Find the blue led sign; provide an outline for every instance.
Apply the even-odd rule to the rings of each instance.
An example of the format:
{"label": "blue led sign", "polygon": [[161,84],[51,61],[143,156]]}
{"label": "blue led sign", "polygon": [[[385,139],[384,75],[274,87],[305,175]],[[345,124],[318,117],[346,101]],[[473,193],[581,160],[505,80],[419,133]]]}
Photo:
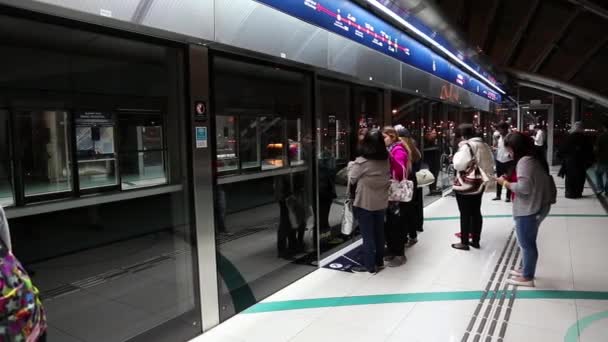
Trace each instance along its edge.
{"label": "blue led sign", "polygon": [[406,63],[429,73],[490,100],[497,102],[501,102],[501,95],[482,82],[472,77],[437,54],[427,47],[358,5],[346,0],[257,0],[297,18],[316,25]]}

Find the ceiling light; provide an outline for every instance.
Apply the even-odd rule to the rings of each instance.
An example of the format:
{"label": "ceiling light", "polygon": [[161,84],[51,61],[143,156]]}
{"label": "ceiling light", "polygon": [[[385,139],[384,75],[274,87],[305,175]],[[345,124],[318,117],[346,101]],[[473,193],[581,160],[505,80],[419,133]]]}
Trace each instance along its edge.
{"label": "ceiling light", "polygon": [[489,85],[501,93],[506,94],[504,91],[494,84],[456,56],[451,52],[431,38],[412,25],[401,17],[389,9],[376,0],[367,0],[367,2],[374,6],[404,26],[408,29],[415,33],[420,37],[427,41],[437,48],[443,52],[452,59],[483,80]]}

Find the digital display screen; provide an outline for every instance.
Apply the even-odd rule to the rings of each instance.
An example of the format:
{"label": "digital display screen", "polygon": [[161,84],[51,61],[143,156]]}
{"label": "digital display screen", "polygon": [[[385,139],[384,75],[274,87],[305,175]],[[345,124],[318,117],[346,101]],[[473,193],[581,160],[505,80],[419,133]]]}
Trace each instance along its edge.
{"label": "digital display screen", "polygon": [[501,102],[501,95],[485,84],[472,77],[461,69],[450,63],[427,47],[358,5],[346,0],[257,0],[285,13],[330,31],[397,59],[418,69],[425,71],[442,79],[481,96],[495,102]]}

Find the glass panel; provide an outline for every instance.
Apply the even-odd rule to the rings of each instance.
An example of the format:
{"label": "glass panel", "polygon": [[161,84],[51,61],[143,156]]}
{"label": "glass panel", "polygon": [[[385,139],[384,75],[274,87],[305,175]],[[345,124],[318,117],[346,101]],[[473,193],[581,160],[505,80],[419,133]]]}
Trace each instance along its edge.
{"label": "glass panel", "polygon": [[125,113],[118,113],[121,151],[135,151],[158,150],[164,148],[163,136],[162,119],[160,114]]}
{"label": "glass panel", "polygon": [[239,154],[241,165],[244,170],[253,168],[255,169],[260,168],[261,164],[260,155],[260,145],[258,141],[258,122],[257,117],[245,115],[241,115],[239,118],[239,129],[240,133],[239,138]]}
{"label": "glass panel", "polygon": [[[216,57],[213,61],[214,101],[217,115],[235,116],[238,128],[238,154],[243,173],[238,177],[233,177],[228,174],[222,175],[222,184],[216,188],[216,201],[215,205],[220,293],[221,320],[225,320],[316,269],[309,264],[317,260],[314,214],[314,198],[311,169],[313,153],[311,124],[311,80],[307,75],[282,69]],[[239,280],[235,281],[234,274],[239,274]],[[223,154],[219,149],[213,152]],[[294,164],[287,163],[288,159]]]}
{"label": "glass panel", "polygon": [[120,160],[122,188],[129,189],[166,184],[167,180],[164,167],[164,151],[150,151],[148,152],[138,152],[122,154]]}
{"label": "glass panel", "polygon": [[342,84],[324,81],[320,83],[321,107],[317,120],[318,162],[318,176],[319,200],[318,205],[320,249],[322,256],[328,256],[334,251],[345,246],[344,242],[356,241],[360,234],[356,229],[350,238],[342,235],[340,227],[344,202],[346,194],[346,184],[335,179],[337,171],[345,167],[350,159],[350,132],[354,131],[350,126],[351,118],[350,105],[350,86]]}
{"label": "glass panel", "polygon": [[311,137],[309,134],[305,137],[302,136],[302,121],[300,118],[288,120],[288,130],[287,134],[288,140],[288,154],[291,166],[296,166],[305,164],[305,160],[307,159],[306,153],[311,153],[313,152],[304,148],[304,140],[306,140],[306,144],[310,145],[311,141]]}
{"label": "glass panel", "polygon": [[260,145],[262,148],[262,170],[269,170],[283,167],[285,162],[284,147],[284,142],[283,121],[281,117],[265,116],[261,116],[258,121],[260,129]]}
{"label": "glass panel", "polygon": [[[188,132],[185,128],[183,107],[184,71],[182,49],[146,43],[17,18],[0,15],[0,107],[7,103],[13,106],[15,158],[23,177],[26,196],[72,190],[73,177],[78,176],[84,188],[116,181],[116,152],[124,152],[127,175],[133,174],[136,181],[164,177],[164,169],[171,170],[170,178],[175,186],[160,189],[153,194],[141,191],[125,200],[103,203],[96,202],[96,194],[70,199],[69,203],[80,207],[9,219],[14,251],[33,277],[33,283],[41,290],[49,325],[48,342],[168,341],[188,341],[200,333],[202,324],[198,283],[195,236],[188,176]],[[89,125],[76,121],[79,113],[53,110],[58,108],[96,109],[112,112],[124,107],[139,112],[166,113],[161,123],[159,114],[150,116],[117,112],[114,130],[90,116]],[[34,200],[54,199],[60,196],[46,196]],[[125,151],[117,151],[120,142],[124,142]],[[0,147],[6,134],[0,133]],[[76,161],[69,158],[71,154],[79,156]],[[70,171],[80,169],[80,176]]]}
{"label": "glass panel", "polygon": [[9,206],[14,204],[12,182],[11,163],[9,149],[10,151],[9,144],[9,115],[8,111],[0,110],[0,206]]}
{"label": "glass panel", "polygon": [[75,118],[76,128],[76,147],[78,159],[78,167],[79,183],[80,189],[89,189],[113,186],[118,184],[116,165],[114,130],[114,124],[112,115],[107,113],[91,112],[86,112],[82,113],[77,113]]}
{"label": "glass panel", "polygon": [[78,161],[80,189],[89,189],[117,185],[116,167],[116,163],[115,159],[95,159],[91,160]]}
{"label": "glass panel", "polygon": [[67,113],[60,111],[33,111],[31,112],[19,112],[17,116],[17,128],[22,156],[22,162],[25,196],[30,196],[72,191],[70,162],[69,158]]}
{"label": "glass panel", "polygon": [[[572,111],[572,105],[570,99],[559,96],[554,96],[554,117],[555,115],[553,134],[553,165],[562,165],[562,160],[558,157],[560,156],[559,149],[565,142],[571,127]],[[595,127],[601,127],[601,121],[592,126]],[[582,108],[585,108],[584,104]]]}
{"label": "glass panel", "polygon": [[217,153],[218,171],[223,172],[235,170],[238,170],[239,164],[237,155],[236,121],[235,116],[216,116],[216,127],[217,137],[216,141],[218,154]]}

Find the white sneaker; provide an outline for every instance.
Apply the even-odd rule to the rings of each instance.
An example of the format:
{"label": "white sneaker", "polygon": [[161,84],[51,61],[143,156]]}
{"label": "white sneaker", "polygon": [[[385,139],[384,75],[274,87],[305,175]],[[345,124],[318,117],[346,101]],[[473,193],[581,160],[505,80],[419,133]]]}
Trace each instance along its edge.
{"label": "white sneaker", "polygon": [[520,270],[514,270],[516,269],[509,271],[509,275],[517,277],[521,277],[523,276],[523,272]]}
{"label": "white sneaker", "polygon": [[512,278],[507,280],[507,283],[515,286],[534,287],[535,287],[535,285],[534,280],[520,280]]}

